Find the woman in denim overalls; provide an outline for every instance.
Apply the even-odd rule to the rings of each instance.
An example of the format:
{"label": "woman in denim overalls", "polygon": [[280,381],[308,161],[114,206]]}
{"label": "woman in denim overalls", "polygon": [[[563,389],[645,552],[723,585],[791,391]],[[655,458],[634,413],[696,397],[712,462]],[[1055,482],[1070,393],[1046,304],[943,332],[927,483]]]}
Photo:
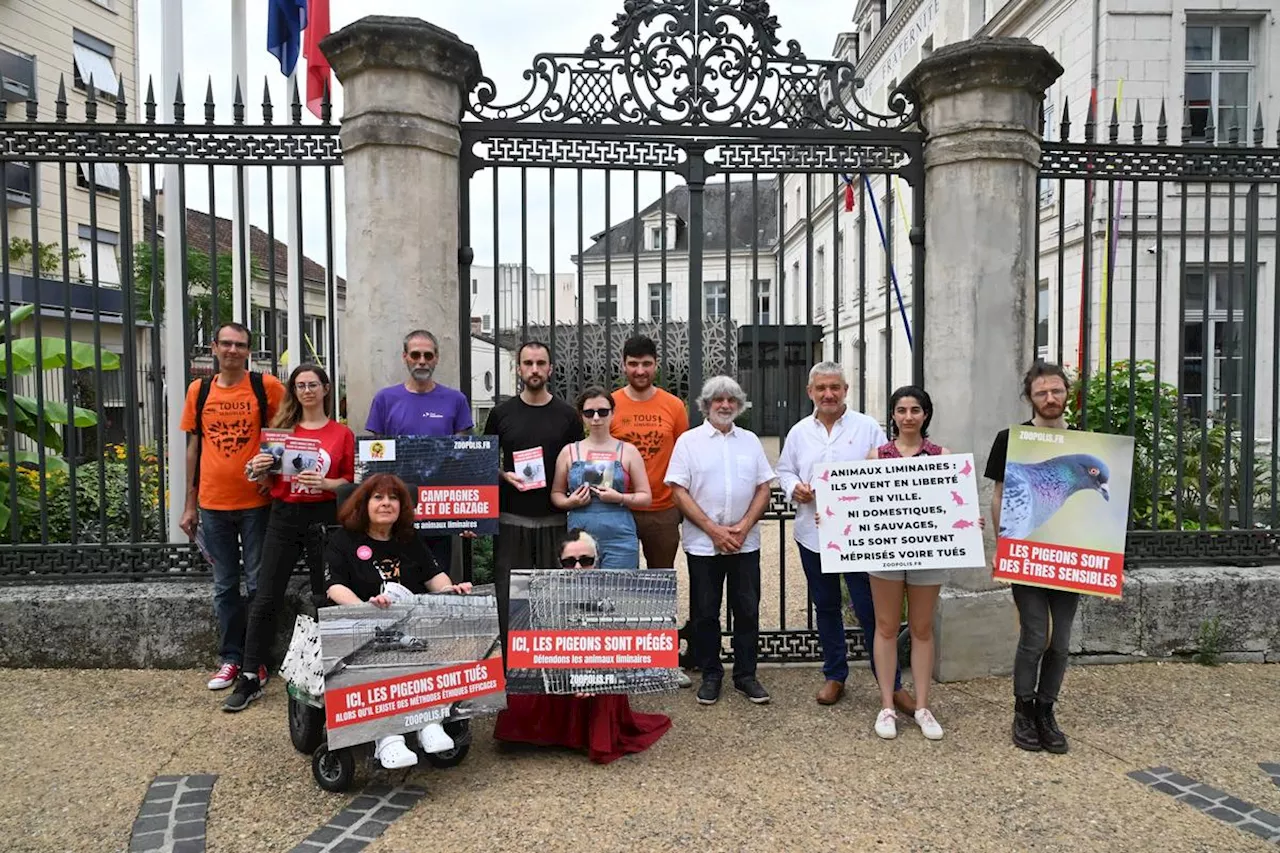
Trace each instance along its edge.
{"label": "woman in denim overalls", "polygon": [[566,446],[557,458],[551,498],[556,509],[568,512],[568,527],[584,529],[597,541],[599,559],[598,567],[608,569],[635,569],[639,567],[639,548],[631,510],[649,506],[651,493],[642,458],[634,445],[611,438],[610,428],[613,412],[612,399],[602,387],[592,385],[578,397],[577,407],[588,430],[587,439]]}

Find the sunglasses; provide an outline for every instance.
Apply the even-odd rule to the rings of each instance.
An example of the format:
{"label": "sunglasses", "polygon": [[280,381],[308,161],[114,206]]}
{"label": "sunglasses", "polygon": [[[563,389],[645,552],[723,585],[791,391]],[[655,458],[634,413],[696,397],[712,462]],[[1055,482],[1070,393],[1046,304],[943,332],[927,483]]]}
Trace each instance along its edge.
{"label": "sunglasses", "polygon": [[437,356],[435,352],[427,351],[409,351],[406,355],[411,361],[425,361],[430,362],[435,360]]}
{"label": "sunglasses", "polygon": [[579,557],[562,557],[560,560],[561,567],[566,569],[578,566],[585,568],[590,568],[594,566],[595,560],[595,556],[581,556]]}
{"label": "sunglasses", "polygon": [[605,418],[610,416],[612,409],[610,408],[597,408],[599,409],[584,408],[582,411],[582,416],[589,419],[596,417]]}

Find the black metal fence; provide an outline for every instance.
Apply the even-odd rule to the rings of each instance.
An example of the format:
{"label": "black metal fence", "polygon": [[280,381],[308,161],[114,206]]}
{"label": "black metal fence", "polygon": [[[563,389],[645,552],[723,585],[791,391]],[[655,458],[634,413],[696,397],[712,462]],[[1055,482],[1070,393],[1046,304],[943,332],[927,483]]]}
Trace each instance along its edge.
{"label": "black metal fence", "polygon": [[1131,563],[1225,562],[1239,564],[1280,561],[1280,510],[1275,489],[1278,457],[1276,404],[1280,387],[1280,257],[1277,253],[1277,196],[1280,191],[1280,129],[1269,146],[1260,104],[1251,125],[1216,128],[1211,113],[1184,116],[1180,127],[1169,122],[1164,105],[1134,102],[1112,104],[1109,121],[1100,127],[1096,103],[1082,100],[1075,107],[1084,127],[1073,124],[1071,104],[1047,105],[1041,168],[1037,269],[1037,356],[1064,364],[1077,376],[1075,421],[1083,429],[1132,435],[1136,442],[1133,498],[1127,560]]}

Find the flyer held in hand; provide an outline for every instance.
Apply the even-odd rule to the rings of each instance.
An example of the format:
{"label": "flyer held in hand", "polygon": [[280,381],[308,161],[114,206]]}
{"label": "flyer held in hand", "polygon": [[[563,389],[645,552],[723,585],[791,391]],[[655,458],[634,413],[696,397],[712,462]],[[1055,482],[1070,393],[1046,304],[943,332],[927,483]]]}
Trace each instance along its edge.
{"label": "flyer held in hand", "polygon": [[512,570],[511,575],[507,664],[507,691],[512,694],[653,693],[678,689],[678,637],[676,619],[676,582],[674,570],[619,571],[613,570],[560,570]]}
{"label": "flyer held in hand", "polygon": [[496,436],[458,436],[441,437],[407,436],[388,438],[362,438],[357,441],[356,483],[376,473],[393,473],[407,484],[415,501],[415,528],[425,535],[445,535],[469,532],[481,535],[496,535],[498,529],[500,460],[499,442]]}
{"label": "flyer held in hand", "polygon": [[1134,441],[1132,437],[1017,425],[1010,428],[994,579],[1116,598],[1122,597],[1123,567],[1129,509]]}
{"label": "flyer held in hand", "polygon": [[972,568],[986,566],[974,463],[971,453],[841,462],[816,470],[812,485],[815,495],[823,573]]}
{"label": "flyer held in hand", "polygon": [[330,750],[369,742],[385,736],[419,730],[427,724],[494,714],[505,708],[505,685],[494,595],[415,595],[384,609],[367,603],[320,608],[318,616],[325,689],[324,697],[328,744]]}

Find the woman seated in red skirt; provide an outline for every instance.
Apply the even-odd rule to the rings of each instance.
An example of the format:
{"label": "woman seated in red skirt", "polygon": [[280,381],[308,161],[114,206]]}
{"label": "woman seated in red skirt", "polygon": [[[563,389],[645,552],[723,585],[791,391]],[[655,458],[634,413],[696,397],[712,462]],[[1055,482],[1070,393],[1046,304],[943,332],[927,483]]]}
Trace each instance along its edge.
{"label": "woman seated in red skirt", "polygon": [[[507,695],[507,709],[500,713],[495,724],[494,738],[502,742],[586,749],[591,761],[605,765],[626,754],[641,752],[659,740],[671,726],[671,720],[664,714],[632,713],[627,695],[595,695]],[[561,568],[593,568],[597,557],[595,541],[582,529],[573,529],[567,535],[561,544]]]}

